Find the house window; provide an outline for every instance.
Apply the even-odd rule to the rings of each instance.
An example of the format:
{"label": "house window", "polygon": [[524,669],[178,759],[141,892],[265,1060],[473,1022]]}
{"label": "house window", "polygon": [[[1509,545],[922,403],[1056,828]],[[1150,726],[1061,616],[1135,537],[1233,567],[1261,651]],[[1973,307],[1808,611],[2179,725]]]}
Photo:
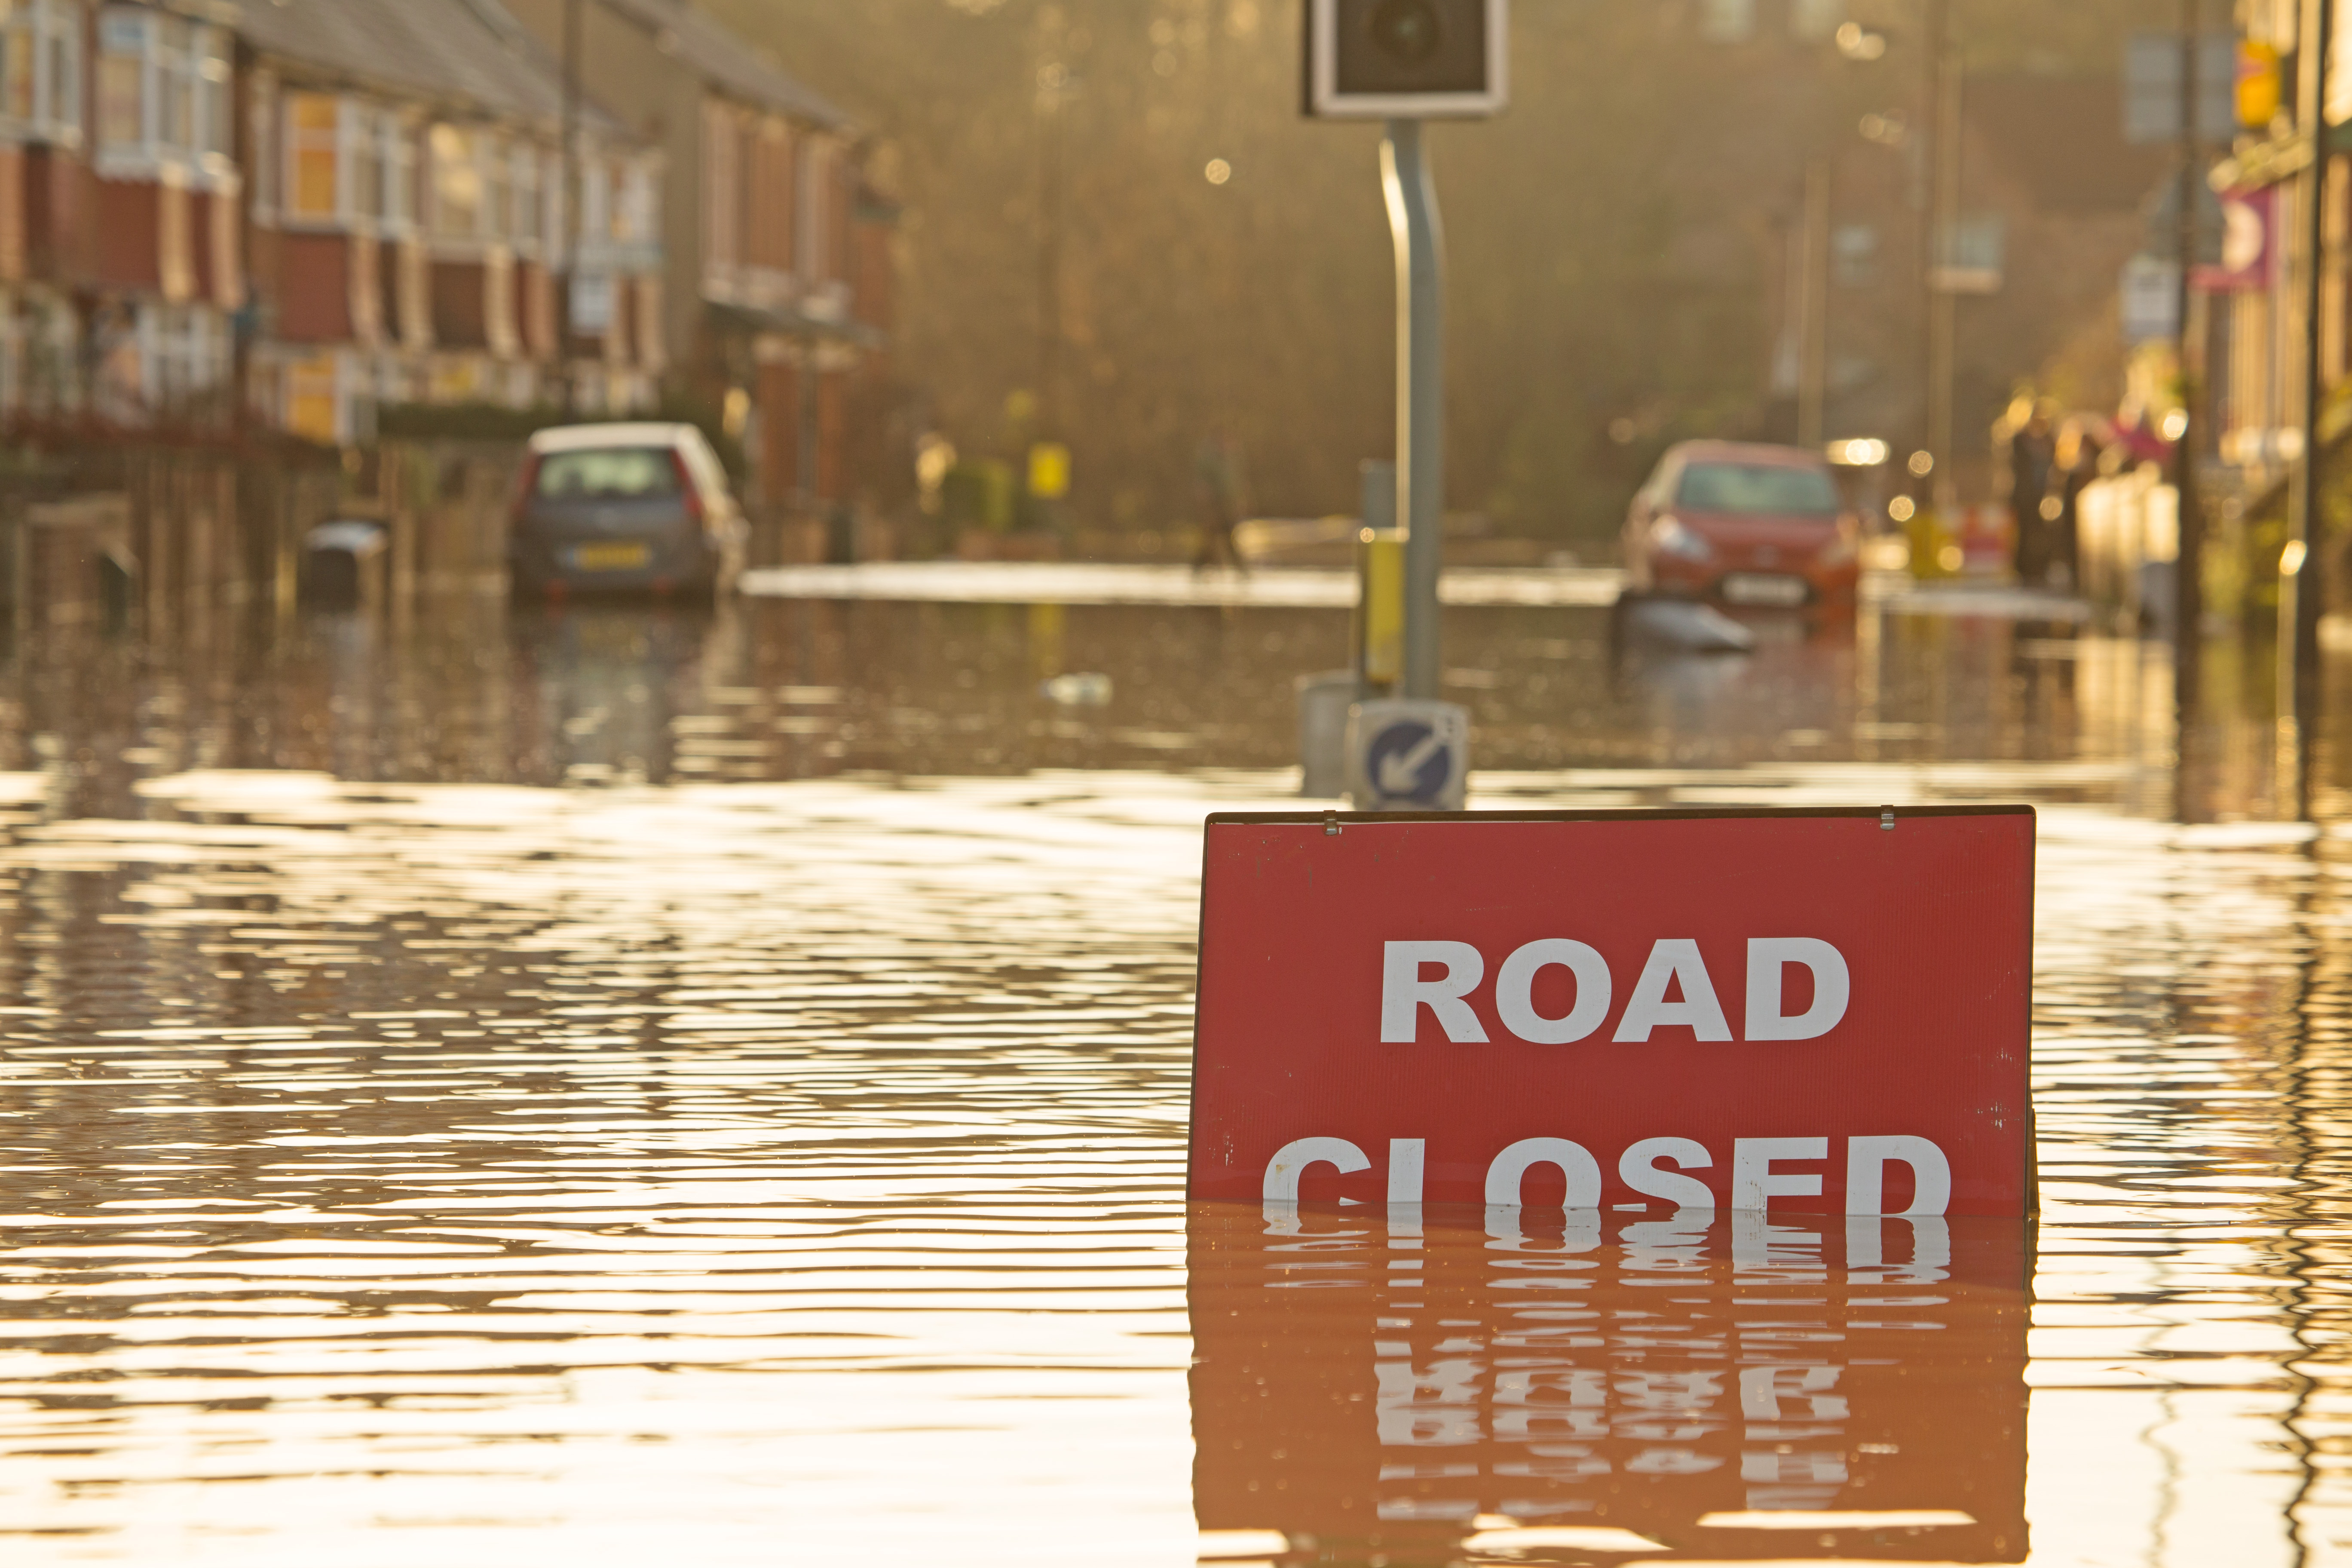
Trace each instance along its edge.
{"label": "house window", "polygon": [[256,218],[267,222],[274,219],[281,199],[281,166],[278,161],[278,100],[276,82],[266,77],[257,77],[252,82],[249,97],[252,133],[253,202]]}
{"label": "house window", "polygon": [[19,124],[30,124],[37,116],[37,84],[42,62],[43,43],[36,29],[36,12],[29,4],[11,6],[5,31],[0,31],[0,49],[5,49],[5,57],[0,57],[0,114]]}
{"label": "house window", "polygon": [[602,159],[583,159],[580,172],[581,190],[581,237],[583,251],[601,252],[612,235],[614,222],[610,171]]}
{"label": "house window", "polygon": [[542,186],[544,207],[544,232],[551,266],[568,266],[574,237],[570,228],[569,197],[565,186],[566,163],[559,156],[551,160]]}
{"label": "house window", "polygon": [[331,222],[341,216],[339,169],[341,116],[341,101],[329,94],[303,92],[288,94],[286,109],[287,175],[286,216],[309,222]]}
{"label": "house window", "polygon": [[483,193],[482,210],[482,237],[494,241],[508,238],[512,232],[512,169],[510,156],[501,141],[485,135],[475,138],[475,153]]}
{"label": "house window", "polygon": [[542,238],[543,206],[541,190],[541,174],[539,150],[527,144],[519,144],[514,152],[511,177],[511,238],[520,247],[536,247]]}
{"label": "house window", "polygon": [[436,125],[430,133],[434,234],[442,238],[465,240],[483,238],[485,194],[482,172],[477,160],[475,138],[455,126]]}
{"label": "house window", "polygon": [[48,68],[41,79],[41,101],[36,120],[51,134],[63,141],[79,142],[82,132],[81,67],[83,57],[80,9],[66,0],[40,0],[41,33],[46,37]]}
{"label": "house window", "polygon": [[[707,264],[717,269],[731,268],[741,254],[739,207],[740,197],[740,143],[734,114],[718,103],[706,103],[704,128],[704,172],[705,248]],[[583,232],[595,233],[591,226]]]}
{"label": "house window", "polygon": [[628,164],[624,174],[615,237],[623,243],[638,247],[655,244],[657,234],[657,186],[653,169],[641,160]]}
{"label": "house window", "polygon": [[[100,132],[101,150],[120,162],[126,153],[141,160],[192,160],[208,152],[225,153],[234,143],[226,100],[231,79],[227,38],[218,29],[138,7],[115,5],[100,13]],[[52,96],[61,104],[71,99],[70,61],[52,47]]]}
{"label": "house window", "polygon": [[150,138],[163,149],[191,153],[196,145],[194,79],[187,25],[175,17],[162,17],[148,29],[155,46],[150,65],[158,112]]}
{"label": "house window", "polygon": [[210,159],[229,160],[235,155],[233,72],[228,35],[219,28],[201,29],[195,55],[197,111],[201,128],[196,142],[197,150]]}
{"label": "house window", "polygon": [[395,117],[388,115],[382,121],[383,184],[383,217],[387,232],[403,237],[412,231],[416,221],[415,145],[411,128]]}
{"label": "house window", "polygon": [[352,216],[363,225],[372,226],[383,213],[386,203],[383,138],[380,117],[372,111],[356,106],[347,106],[347,138],[352,184]]}
{"label": "house window", "polygon": [[0,117],[37,135],[63,142],[78,142],[80,136],[79,74],[82,10],[69,0],[0,0]]}
{"label": "house window", "polygon": [[799,184],[796,271],[807,282],[822,281],[827,275],[826,260],[829,251],[829,206],[835,153],[832,143],[812,137],[803,142]]}
{"label": "house window", "polygon": [[1837,287],[1844,289],[1868,289],[1877,284],[1880,243],[1878,228],[1870,223],[1839,226],[1832,233],[1831,246],[1832,279]]}
{"label": "house window", "polygon": [[145,116],[146,68],[152,17],[144,13],[109,10],[101,19],[99,77],[99,136],[101,146],[108,149],[143,149],[149,139]]}

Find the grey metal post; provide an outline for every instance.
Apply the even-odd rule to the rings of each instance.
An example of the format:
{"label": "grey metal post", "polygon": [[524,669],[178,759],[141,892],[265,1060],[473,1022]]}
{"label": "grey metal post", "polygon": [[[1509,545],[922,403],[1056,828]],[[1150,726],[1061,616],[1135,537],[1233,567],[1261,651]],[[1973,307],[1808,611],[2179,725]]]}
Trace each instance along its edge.
{"label": "grey metal post", "polygon": [[1433,700],[1441,695],[1441,665],[1438,594],[1444,488],[1444,463],[1443,240],[1438,205],[1425,158],[1420,121],[1390,121],[1382,151],[1383,180],[1396,254],[1398,283],[1398,518],[1405,531],[1405,640],[1402,696]]}
{"label": "grey metal post", "polygon": [[1801,258],[1799,335],[1798,444],[1818,449],[1824,440],[1827,395],[1828,321],[1831,227],[1833,165],[1825,154],[1809,159],[1805,174]]}
{"label": "grey metal post", "polygon": [[2313,736],[2307,727],[2316,712],[2319,678],[2318,635],[2322,593],[2321,552],[2325,541],[2323,421],[2326,395],[2321,329],[2327,271],[2326,187],[2329,164],[2327,110],[2335,20],[2335,5],[2324,2],[2316,6],[2307,74],[2310,94],[2305,122],[2314,148],[2302,210],[2306,265],[2303,307],[2303,451],[2291,506],[2289,549],[2299,555],[2294,572],[2281,572],[2279,616],[2279,716],[2282,731],[2295,740],[2295,778],[2288,791],[2294,798],[2293,816],[2306,816],[2310,805],[2303,784]]}
{"label": "grey metal post", "polygon": [[577,415],[579,391],[573,361],[576,342],[572,312],[584,232],[580,215],[583,188],[581,149],[583,25],[582,0],[567,0],[563,15],[562,206],[564,235],[549,238],[562,246],[561,293],[555,312],[559,322],[557,364],[562,382],[562,407],[567,418]]}
{"label": "grey metal post", "polygon": [[2204,319],[2194,307],[2192,282],[2197,258],[2206,129],[2200,122],[2207,42],[2200,0],[2181,0],[2180,166],[2178,174],[2176,312],[2177,354],[2182,398],[2182,428],[2174,447],[2172,477],[2177,500],[2177,541],[2173,607],[2176,730],[2176,816],[2184,822],[2198,820],[2203,810],[2198,787],[2204,605],[2201,572],[2205,534],[2199,472],[2199,444],[2204,439],[2203,351],[2192,333],[2192,321]]}

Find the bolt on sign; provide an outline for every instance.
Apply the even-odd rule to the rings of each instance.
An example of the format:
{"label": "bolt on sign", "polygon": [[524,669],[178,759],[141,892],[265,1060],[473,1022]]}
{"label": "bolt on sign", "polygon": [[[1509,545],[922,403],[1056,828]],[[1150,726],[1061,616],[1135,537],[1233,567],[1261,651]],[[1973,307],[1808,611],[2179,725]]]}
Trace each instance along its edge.
{"label": "bolt on sign", "polygon": [[1629,1209],[1651,1205],[1873,1215],[2021,1215],[2032,1208],[2028,999],[2034,816],[2028,807],[1420,816],[1213,816],[1206,830],[1190,1187],[1196,1201]]}

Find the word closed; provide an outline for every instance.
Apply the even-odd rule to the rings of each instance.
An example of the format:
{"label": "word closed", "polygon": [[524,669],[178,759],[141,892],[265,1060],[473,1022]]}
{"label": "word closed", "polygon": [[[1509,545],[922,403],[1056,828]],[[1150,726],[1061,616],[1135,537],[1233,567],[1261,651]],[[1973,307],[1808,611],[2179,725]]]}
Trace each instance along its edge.
{"label": "word closed", "polygon": [[1291,1203],[1717,1206],[1851,1214],[2021,1215],[2030,1205],[2031,1111],[2026,1078],[2033,816],[2024,808],[1626,814],[1409,818],[1213,816],[1206,834],[1191,1177],[1193,1198]]}

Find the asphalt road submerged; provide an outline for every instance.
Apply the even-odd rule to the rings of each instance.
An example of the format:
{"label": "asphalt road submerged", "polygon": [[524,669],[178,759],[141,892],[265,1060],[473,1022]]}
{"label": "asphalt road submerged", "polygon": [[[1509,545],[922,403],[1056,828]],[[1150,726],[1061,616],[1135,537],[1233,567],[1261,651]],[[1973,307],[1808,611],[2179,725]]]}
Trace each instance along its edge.
{"label": "asphalt road submerged", "polygon": [[[2345,1328],[2346,839],[2328,826],[2174,825],[2160,653],[2069,631],[1884,619],[1726,665],[1612,669],[1595,616],[1521,608],[1471,611],[1448,658],[1481,721],[1485,805],[2031,801],[2042,806],[2035,990],[2039,1226],[1531,1214],[1522,1228],[1186,1208],[1181,1193],[1201,817],[1286,805],[1287,679],[1335,662],[1329,616],[1300,612],[779,605],[699,619],[618,605],[482,633],[339,622],[165,651],[113,644],[18,660],[0,718],[0,1529],[11,1563],[1024,1563],[1874,1561],[2259,1566],[2352,1560]],[[1112,677],[1101,706],[1055,703],[1039,683],[1073,669]],[[2252,764],[2211,775],[2221,816],[2269,788]]]}

